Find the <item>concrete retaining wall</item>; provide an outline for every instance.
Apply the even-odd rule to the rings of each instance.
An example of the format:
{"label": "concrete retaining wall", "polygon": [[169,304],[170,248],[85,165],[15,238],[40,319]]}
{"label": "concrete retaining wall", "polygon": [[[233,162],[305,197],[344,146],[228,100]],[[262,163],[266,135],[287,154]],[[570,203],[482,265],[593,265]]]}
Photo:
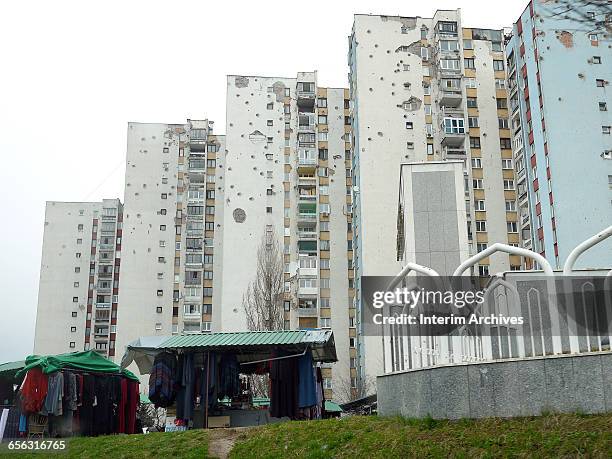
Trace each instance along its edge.
{"label": "concrete retaining wall", "polygon": [[459,365],[452,365],[394,373],[377,377],[378,413],[385,416],[396,415],[416,418],[427,417],[455,419],[462,418],[505,417],[539,415],[543,412],[567,412],[599,413],[612,411],[612,352],[568,355]]}

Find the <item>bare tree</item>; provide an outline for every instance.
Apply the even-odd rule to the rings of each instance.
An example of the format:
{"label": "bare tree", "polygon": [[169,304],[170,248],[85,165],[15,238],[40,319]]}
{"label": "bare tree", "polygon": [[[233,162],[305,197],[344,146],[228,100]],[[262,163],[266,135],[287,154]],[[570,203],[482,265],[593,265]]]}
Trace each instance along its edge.
{"label": "bare tree", "polygon": [[[243,298],[243,305],[246,316],[248,329],[255,331],[267,331],[282,330],[284,326],[284,261],[280,243],[273,230],[266,229],[257,252],[257,264],[255,277],[248,286]],[[250,375],[249,380],[252,393],[259,397],[268,397],[269,383],[267,375]]]}
{"label": "bare tree", "polygon": [[333,398],[339,403],[345,403],[363,398],[376,392],[375,379],[370,376],[366,375],[362,378],[358,378],[356,386],[354,388],[350,377],[340,376],[337,377],[334,383],[333,392]]}
{"label": "bare tree", "polygon": [[255,331],[270,331],[283,329],[284,323],[284,310],[283,306],[284,294],[284,265],[281,247],[280,243],[273,230],[266,230],[263,236],[257,252],[257,264],[255,277],[248,286],[243,298],[243,305],[246,316],[248,329]]}
{"label": "bare tree", "polygon": [[545,15],[552,19],[566,20],[574,23],[577,27],[572,31],[581,31],[586,33],[603,32],[612,32],[612,3],[608,0],[557,0],[555,1],[549,1],[544,3]]}

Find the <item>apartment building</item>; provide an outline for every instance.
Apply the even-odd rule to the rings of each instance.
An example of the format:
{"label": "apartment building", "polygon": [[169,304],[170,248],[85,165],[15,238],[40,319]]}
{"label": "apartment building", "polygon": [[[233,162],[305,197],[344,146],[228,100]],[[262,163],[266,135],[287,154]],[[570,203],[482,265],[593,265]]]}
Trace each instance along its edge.
{"label": "apartment building", "polygon": [[110,358],[115,355],[120,265],[121,261],[123,207],[119,199],[106,199],[101,202],[47,202],[46,206],[34,349],[34,354],[55,354],[93,349]]}
{"label": "apartment building", "polygon": [[301,72],[292,78],[230,75],[227,80],[227,102],[226,151],[224,177],[225,194],[222,229],[223,241],[221,311],[213,317],[213,329],[227,331],[242,330],[247,328],[243,299],[249,283],[255,278],[258,249],[264,240],[276,239],[283,252],[285,286],[284,316],[286,329],[332,328],[334,332],[339,362],[322,370],[328,398],[343,399],[356,391],[356,338],[352,257],[351,152],[348,90],[318,87],[316,72]]}
{"label": "apartment building", "polygon": [[[514,174],[508,108],[503,34],[501,30],[463,28],[460,10],[436,11],[432,18],[367,15],[355,15],[348,53],[352,124],[353,128],[354,230],[355,264],[358,302],[360,276],[395,275],[401,268],[395,245],[397,234],[396,215],[401,163],[455,160],[463,161],[464,189],[469,253],[473,254],[496,242],[519,245]],[[360,362],[370,376],[383,371],[379,337],[365,337],[360,344]],[[521,267],[520,257],[496,254],[480,262],[475,273],[483,276]],[[418,263],[425,265],[437,264],[441,274],[453,272],[454,266],[440,265],[431,248],[415,255]],[[405,234],[406,244],[414,247],[415,234]]]}
{"label": "apartment building", "polygon": [[[515,24],[506,46],[508,65],[513,142],[518,185],[521,238],[522,246],[540,253],[554,266],[561,269],[568,255],[579,243],[610,225],[612,221],[612,119],[609,114],[612,73],[612,52],[610,48],[610,11],[597,3],[576,2],[568,12],[564,5],[551,2],[531,1]],[[612,241],[605,241],[598,250],[588,251],[578,260],[577,267],[588,268],[608,267],[612,258]]]}
{"label": "apartment building", "polygon": [[223,201],[222,175],[216,172],[222,168],[222,153],[225,148],[224,137],[215,135],[212,129],[213,123],[207,120],[188,120],[185,124],[133,123],[128,124],[123,235],[126,248],[122,256],[121,283],[127,287],[119,295],[119,302],[126,306],[119,311],[118,319],[123,326],[118,328],[117,347],[123,351],[129,342],[141,336],[164,335],[187,332],[211,331],[215,303],[221,290],[218,264],[221,246],[215,244],[222,238],[216,237],[223,208],[217,204]]}

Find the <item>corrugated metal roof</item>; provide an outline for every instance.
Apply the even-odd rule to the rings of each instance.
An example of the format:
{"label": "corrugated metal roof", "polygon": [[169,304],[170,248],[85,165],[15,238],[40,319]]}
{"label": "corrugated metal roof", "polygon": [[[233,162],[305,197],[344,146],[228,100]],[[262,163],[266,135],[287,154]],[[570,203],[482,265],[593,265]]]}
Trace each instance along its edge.
{"label": "corrugated metal roof", "polygon": [[283,330],[281,331],[257,331],[226,333],[213,333],[189,334],[173,336],[159,345],[158,348],[182,348],[201,347],[218,348],[220,347],[249,346],[289,345],[310,342],[321,342],[327,339],[321,340],[322,336],[317,335],[308,337],[308,332],[301,330]]}
{"label": "corrugated metal roof", "polygon": [[5,372],[19,370],[25,367],[25,361],[17,361],[15,362],[10,362],[2,364],[0,364],[0,373]]}

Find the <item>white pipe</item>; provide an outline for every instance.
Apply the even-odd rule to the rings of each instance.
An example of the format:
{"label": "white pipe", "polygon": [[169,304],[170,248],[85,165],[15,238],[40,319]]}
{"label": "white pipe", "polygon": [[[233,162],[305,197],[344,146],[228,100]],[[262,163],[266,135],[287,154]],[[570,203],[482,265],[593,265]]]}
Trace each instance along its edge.
{"label": "white pipe", "polygon": [[592,236],[581,243],[572,250],[565,262],[563,269],[563,275],[570,275],[577,260],[580,255],[595,245],[601,242],[612,235],[612,226],[609,227]]}
{"label": "white pipe", "polygon": [[439,275],[436,271],[431,268],[411,262],[408,262],[402,269],[395,277],[391,282],[387,288],[388,291],[394,288],[412,271],[429,276],[435,277],[439,277]]}
{"label": "white pipe", "polygon": [[533,259],[539,264],[546,275],[550,276],[554,275],[553,269],[549,262],[541,255],[537,253],[527,249],[515,247],[500,243],[495,243],[495,244],[467,259],[454,271],[453,276],[461,276],[467,269],[483,259],[498,251],[504,252],[513,255],[521,256]]}

